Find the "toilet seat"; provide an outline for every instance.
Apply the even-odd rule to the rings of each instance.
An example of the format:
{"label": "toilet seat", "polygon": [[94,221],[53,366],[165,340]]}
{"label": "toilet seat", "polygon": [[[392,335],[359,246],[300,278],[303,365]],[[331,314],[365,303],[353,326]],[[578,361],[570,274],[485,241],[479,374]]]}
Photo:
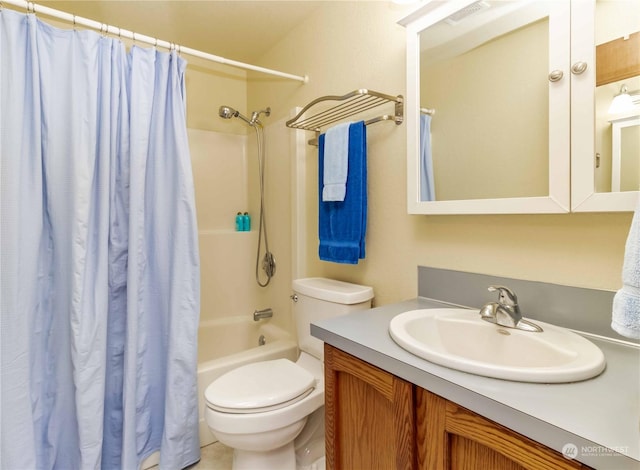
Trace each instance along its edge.
{"label": "toilet seat", "polygon": [[210,384],[205,391],[205,398],[209,407],[214,410],[226,413],[242,414],[264,412],[283,408],[301,400],[310,394],[314,389],[316,380],[312,374],[298,365],[286,359],[277,359],[249,364],[233,370],[223,375]]}

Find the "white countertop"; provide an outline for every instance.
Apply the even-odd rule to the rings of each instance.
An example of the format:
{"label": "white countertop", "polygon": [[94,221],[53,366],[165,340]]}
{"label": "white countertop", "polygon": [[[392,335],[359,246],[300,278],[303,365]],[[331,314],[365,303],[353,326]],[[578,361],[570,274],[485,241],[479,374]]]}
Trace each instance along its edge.
{"label": "white countertop", "polygon": [[605,371],[597,377],[586,381],[563,384],[540,384],[515,382],[484,377],[454,370],[426,361],[402,349],[389,337],[388,326],[391,319],[398,314],[409,310],[451,306],[423,298],[416,299],[319,321],[311,325],[312,335],[344,351],[399,377],[456,403],[560,452],[566,444],[577,446],[577,460],[597,469],[623,470],[628,469],[640,470],[640,349],[617,342],[589,337],[604,353],[607,363]]}

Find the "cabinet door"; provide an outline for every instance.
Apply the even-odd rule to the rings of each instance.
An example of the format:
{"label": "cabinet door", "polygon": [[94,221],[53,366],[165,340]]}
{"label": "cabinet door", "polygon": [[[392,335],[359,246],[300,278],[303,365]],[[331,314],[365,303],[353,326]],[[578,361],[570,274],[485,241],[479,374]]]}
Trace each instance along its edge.
{"label": "cabinet door", "polygon": [[416,386],[417,432],[417,468],[424,470],[474,470],[481,469],[504,470],[554,470],[588,468],[575,461],[568,460],[559,453],[425,390]]}
{"label": "cabinet door", "polygon": [[[640,26],[637,14],[628,14],[637,11],[637,2],[609,2],[602,0],[581,0],[571,2],[571,203],[573,212],[605,212],[634,211],[640,190],[617,189],[613,186],[612,177],[616,172],[633,172],[637,175],[640,156],[634,134],[628,136],[629,141],[625,147],[625,159],[614,161],[612,145],[612,124],[616,119],[637,117],[640,113],[637,106],[626,111],[614,111],[609,107],[614,96],[621,92],[622,85],[628,86],[628,91],[633,94],[638,92],[640,84],[638,49]],[[616,43],[626,44],[617,51]],[[598,84],[597,76],[601,77]]]}
{"label": "cabinet door", "polygon": [[[468,214],[555,213],[568,212],[570,207],[570,5],[568,1],[514,1],[480,2],[473,0],[459,0],[446,2],[426,2],[399,22],[407,27],[407,82],[406,99],[408,212],[412,214]],[[430,125],[421,125],[421,110],[425,108],[433,109]]]}
{"label": "cabinet door", "polygon": [[364,469],[414,469],[414,448],[415,442],[413,410],[413,388],[411,384],[326,344],[325,345],[325,399],[326,421],[326,451],[327,469],[345,470]]}

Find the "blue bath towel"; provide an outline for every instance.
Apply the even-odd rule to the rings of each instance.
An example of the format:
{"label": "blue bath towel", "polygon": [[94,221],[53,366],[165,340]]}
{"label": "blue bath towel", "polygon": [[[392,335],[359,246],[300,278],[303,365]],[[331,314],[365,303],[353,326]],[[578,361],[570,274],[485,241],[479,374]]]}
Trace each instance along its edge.
{"label": "blue bath towel", "polygon": [[364,122],[360,121],[349,126],[348,176],[344,201],[322,201],[324,162],[324,134],[319,137],[319,259],[326,261],[350,264],[357,264],[360,259],[365,259],[365,240],[367,213],[367,172],[366,129]]}
{"label": "blue bath towel", "polygon": [[626,242],[622,276],[623,286],[615,295],[613,300],[612,329],[624,336],[636,339],[640,339],[640,198],[632,222],[630,231]]}

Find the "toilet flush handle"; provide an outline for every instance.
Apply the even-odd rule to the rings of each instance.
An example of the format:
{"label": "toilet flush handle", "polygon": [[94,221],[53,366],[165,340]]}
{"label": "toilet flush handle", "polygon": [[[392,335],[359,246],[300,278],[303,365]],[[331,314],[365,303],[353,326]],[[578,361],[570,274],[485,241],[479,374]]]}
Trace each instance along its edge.
{"label": "toilet flush handle", "polygon": [[297,302],[298,300],[298,296],[296,294],[292,294],[289,298],[293,300],[293,302]]}

